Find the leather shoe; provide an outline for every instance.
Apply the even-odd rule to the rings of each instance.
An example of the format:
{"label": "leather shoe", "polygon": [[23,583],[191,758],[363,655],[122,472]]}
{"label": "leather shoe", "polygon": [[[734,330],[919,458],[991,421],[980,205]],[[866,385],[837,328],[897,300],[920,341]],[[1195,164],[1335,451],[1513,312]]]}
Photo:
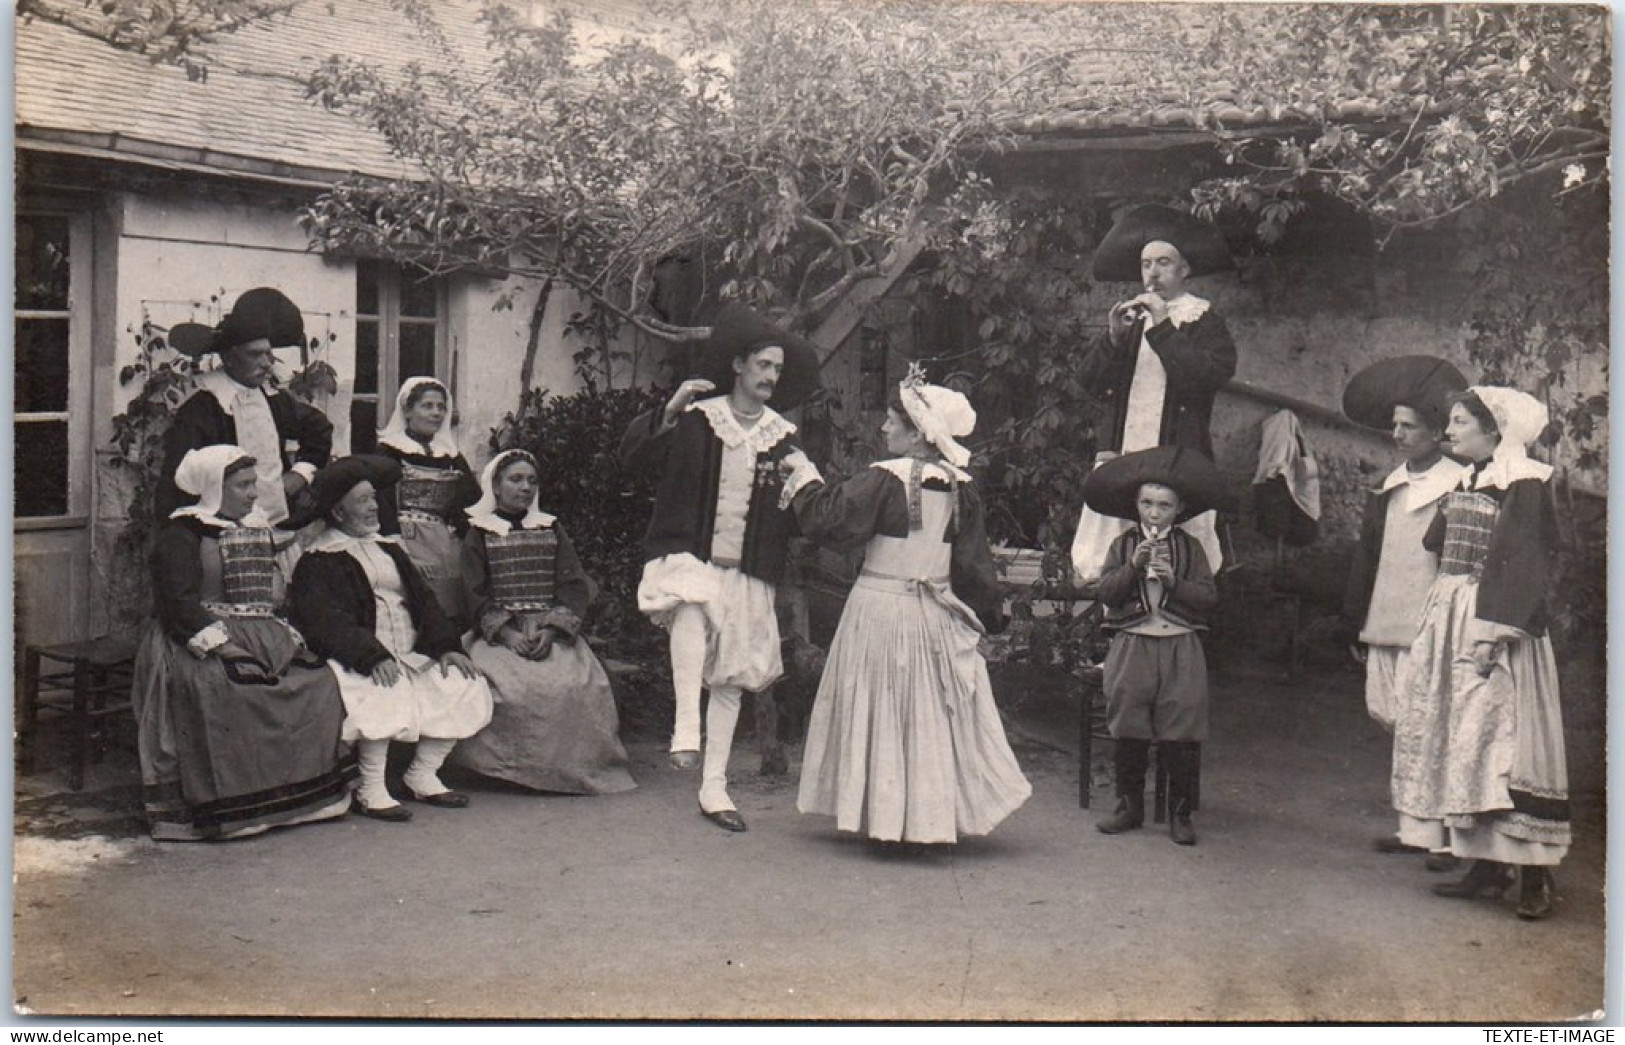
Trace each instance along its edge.
{"label": "leather shoe", "polygon": [[426,795],[419,795],[408,789],[408,796],[413,801],[439,808],[455,809],[466,808],[470,803],[469,797],[465,794],[452,790]]}
{"label": "leather shoe", "polygon": [[388,822],[405,822],[412,819],[412,811],[399,804],[375,808],[366,806],[359,798],[352,798],[351,811],[361,816]]}
{"label": "leather shoe", "polygon": [[1126,796],[1120,799],[1112,816],[1095,824],[1097,831],[1110,835],[1117,834],[1142,827],[1144,823],[1143,797],[1138,801]]}
{"label": "leather shoe", "polygon": [[1177,844],[1188,846],[1195,845],[1197,840],[1193,825],[1189,816],[1176,815],[1169,818],[1170,838]]}
{"label": "leather shoe", "polygon": [[1473,899],[1483,895],[1498,897],[1519,880],[1516,869],[1509,865],[1490,860],[1478,859],[1473,863],[1464,877],[1457,881],[1434,885],[1432,891],[1437,895],[1449,898]]}
{"label": "leather shoe", "polygon": [[1438,853],[1429,853],[1424,863],[1425,870],[1436,873],[1443,873],[1452,872],[1460,868],[1461,859],[1448,851]]}
{"label": "leather shoe", "polygon": [[1427,851],[1424,847],[1416,846],[1404,843],[1397,836],[1385,836],[1374,841],[1372,846],[1375,851],[1387,854],[1423,853]]}
{"label": "leather shoe", "polygon": [[736,810],[705,811],[702,807],[701,812],[707,819],[724,829],[731,832],[743,832],[747,830],[747,825],[740,813]]}
{"label": "leather shoe", "polygon": [[1521,868],[1521,887],[1520,902],[1517,908],[1517,917],[1524,920],[1542,920],[1553,915],[1555,887],[1552,873],[1547,867],[1525,866]]}
{"label": "leather shoe", "polygon": [[698,768],[701,762],[700,752],[696,750],[677,750],[671,752],[669,760],[672,768],[681,771],[689,771]]}

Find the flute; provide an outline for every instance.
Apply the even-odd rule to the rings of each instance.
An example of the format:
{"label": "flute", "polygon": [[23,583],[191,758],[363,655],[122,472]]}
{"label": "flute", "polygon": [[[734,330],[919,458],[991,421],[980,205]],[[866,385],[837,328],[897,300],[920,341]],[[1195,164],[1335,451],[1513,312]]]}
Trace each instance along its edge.
{"label": "flute", "polygon": [[1132,323],[1148,317],[1150,313],[1150,307],[1145,299],[1149,294],[1143,294],[1134,298],[1121,302],[1114,307],[1113,311],[1119,313],[1125,321]]}

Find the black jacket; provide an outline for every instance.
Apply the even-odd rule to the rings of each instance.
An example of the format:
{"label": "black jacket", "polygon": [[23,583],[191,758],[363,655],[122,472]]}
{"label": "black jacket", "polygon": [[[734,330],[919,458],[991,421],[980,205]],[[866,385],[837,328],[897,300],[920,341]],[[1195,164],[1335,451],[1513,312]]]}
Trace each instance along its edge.
{"label": "black jacket", "polygon": [[[1216,311],[1211,308],[1197,320],[1177,328],[1167,321],[1145,332],[1146,339],[1162,361],[1167,374],[1167,387],[1157,445],[1175,445],[1197,450],[1212,459],[1213,451],[1210,430],[1212,408],[1218,392],[1235,373],[1238,356],[1228,328]],[[1143,321],[1137,323],[1118,341],[1106,332],[1087,349],[1080,367],[1080,378],[1086,387],[1100,398],[1103,408],[1097,422],[1097,450],[1120,450],[1126,423],[1126,408],[1143,328]]]}
{"label": "black jacket", "polygon": [[[374,594],[361,565],[347,551],[309,551],[299,559],[290,587],[290,617],[312,650],[360,674],[367,674],[392,655],[374,635],[377,621]],[[462,650],[459,633],[439,605],[432,591],[401,547],[385,540],[377,545],[390,557],[401,574],[407,607],[418,633],[414,651],[434,658]]]}
{"label": "black jacket", "polygon": [[[238,445],[234,419],[224,411],[215,395],[204,390],[191,396],[176,412],[164,437],[165,455],[160,481],[155,496],[155,510],[158,518],[167,518],[174,509],[193,501],[174,484],[174,476],[187,451],[221,444]],[[319,469],[327,464],[331,455],[333,426],[321,411],[285,392],[266,395],[278,434],[284,444],[297,441],[298,449],[291,458],[284,452],[283,469],[304,461]]]}
{"label": "black jacket", "polygon": [[[630,465],[658,472],[654,510],[644,541],[645,562],[667,555],[686,552],[710,563],[722,458],[724,447],[702,412],[693,409],[682,414],[673,429],[662,428],[662,407],[635,418],[622,440],[621,457]],[[786,568],[790,538],[797,533],[794,514],[778,505],[784,482],[776,463],[797,447],[788,435],[757,457],[756,481],[748,502],[741,571],[776,586],[782,579]]]}

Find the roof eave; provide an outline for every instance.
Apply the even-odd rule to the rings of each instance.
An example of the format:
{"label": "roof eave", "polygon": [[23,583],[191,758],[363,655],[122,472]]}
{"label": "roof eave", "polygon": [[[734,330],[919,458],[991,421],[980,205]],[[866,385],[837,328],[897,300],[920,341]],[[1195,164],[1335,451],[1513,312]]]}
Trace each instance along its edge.
{"label": "roof eave", "polygon": [[85,132],[20,124],[15,127],[17,150],[120,162],[171,172],[237,178],[291,188],[323,190],[352,175],[387,178],[392,175],[348,169],[316,168],[203,148],[174,145],[131,137],[116,133]]}

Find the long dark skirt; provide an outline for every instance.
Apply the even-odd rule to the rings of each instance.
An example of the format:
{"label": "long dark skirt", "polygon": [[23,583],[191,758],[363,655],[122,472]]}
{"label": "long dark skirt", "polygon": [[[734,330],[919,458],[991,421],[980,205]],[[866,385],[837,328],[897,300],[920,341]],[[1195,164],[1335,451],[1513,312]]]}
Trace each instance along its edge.
{"label": "long dark skirt", "polygon": [[145,636],[136,659],[134,694],[146,812],[154,839],[182,841],[240,837],[283,826],[340,816],[347,810],[356,769],[353,757],[341,752],[340,731],[345,713],[335,677],[324,664],[312,668],[293,663],[299,649],[289,628],[273,618],[228,619],[233,641],[281,675],[272,686],[232,682],[218,657],[198,658],[154,624]]}

